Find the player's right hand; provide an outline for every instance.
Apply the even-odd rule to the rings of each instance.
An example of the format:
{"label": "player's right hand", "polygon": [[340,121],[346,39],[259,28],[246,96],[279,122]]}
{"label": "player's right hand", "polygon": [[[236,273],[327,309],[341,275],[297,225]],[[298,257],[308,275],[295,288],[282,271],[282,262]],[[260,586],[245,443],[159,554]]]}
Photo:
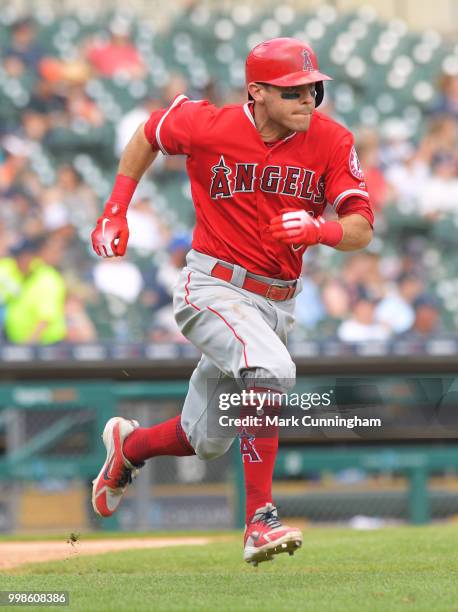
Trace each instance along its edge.
{"label": "player's right hand", "polygon": [[110,206],[108,203],[102,216],[98,219],[97,224],[91,235],[92,245],[96,254],[103,257],[123,256],[126,251],[129,235],[129,231],[125,212],[115,203]]}
{"label": "player's right hand", "polygon": [[304,210],[300,210],[284,209],[280,215],[270,220],[269,230],[274,238],[286,244],[295,244],[299,243],[309,247],[318,244],[321,238],[320,228],[324,220],[320,217],[316,219]]}

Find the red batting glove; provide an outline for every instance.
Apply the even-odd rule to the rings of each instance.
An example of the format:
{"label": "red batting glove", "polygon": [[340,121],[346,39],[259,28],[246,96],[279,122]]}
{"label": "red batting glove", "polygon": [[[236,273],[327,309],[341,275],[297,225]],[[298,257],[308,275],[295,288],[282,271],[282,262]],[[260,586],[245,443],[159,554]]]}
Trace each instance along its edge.
{"label": "red batting glove", "polygon": [[270,223],[269,230],[274,238],[286,244],[312,246],[320,243],[330,246],[335,246],[342,240],[343,234],[343,229],[341,224],[336,221],[326,221],[320,216],[314,218],[306,210],[287,210],[280,215],[272,219]]}
{"label": "red batting glove", "polygon": [[[93,248],[97,255],[104,257],[123,256],[125,253],[129,236],[129,231],[126,216],[126,210],[123,210],[115,203],[108,202],[105,208],[103,216],[98,219],[96,227],[91,235],[92,243]],[[113,214],[112,210],[116,210]]]}
{"label": "red batting glove", "polygon": [[122,256],[125,254],[129,236],[129,232],[126,215],[129,204],[138,182],[133,178],[122,175],[117,175],[113,191],[105,207],[103,215],[97,221],[97,225],[91,235],[92,245],[96,254],[103,257]]}

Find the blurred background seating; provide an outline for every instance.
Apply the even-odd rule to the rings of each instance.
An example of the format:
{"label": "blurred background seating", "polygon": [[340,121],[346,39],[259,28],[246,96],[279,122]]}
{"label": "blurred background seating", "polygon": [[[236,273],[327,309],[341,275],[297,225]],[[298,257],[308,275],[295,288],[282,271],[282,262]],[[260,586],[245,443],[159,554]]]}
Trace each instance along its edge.
{"label": "blurred background seating", "polygon": [[[86,5],[71,13],[40,10],[27,15],[12,6],[0,16],[0,228],[3,237],[0,256],[0,305],[5,312],[12,294],[2,278],[2,259],[14,259],[14,250],[22,241],[46,236],[61,243],[62,258],[54,264],[66,284],[66,342],[164,341],[182,342],[171,317],[171,287],[164,280],[174,265],[175,245],[188,245],[193,221],[192,201],[183,158],[161,158],[142,180],[129,213],[132,235],[127,257],[121,262],[99,262],[91,252],[89,234],[110,190],[120,154],[134,129],[153,109],[167,105],[178,92],[220,104],[244,101],[244,56],[260,40],[276,36],[295,36],[311,41],[317,52],[322,70],[332,75],[321,110],[347,125],[356,133],[357,145],[377,215],[375,239],[366,252],[349,255],[323,248],[311,249],[304,257],[305,290],[297,306],[298,328],[291,341],[336,339],[346,343],[414,337],[433,338],[455,333],[458,321],[458,256],[454,255],[458,222],[458,47],[435,30],[413,31],[400,19],[383,20],[367,6],[343,14],[324,4],[312,12],[289,5],[255,10],[241,5],[226,9],[193,2],[181,6],[165,23],[103,8],[89,12]],[[129,295],[118,294],[111,278],[121,273],[128,278]],[[435,325],[420,324],[425,304],[435,312]],[[75,333],[75,312],[87,322],[84,333]],[[22,340],[26,342],[46,342],[45,337]],[[110,325],[104,316],[107,308],[113,321]],[[181,250],[175,261],[184,259]]]}

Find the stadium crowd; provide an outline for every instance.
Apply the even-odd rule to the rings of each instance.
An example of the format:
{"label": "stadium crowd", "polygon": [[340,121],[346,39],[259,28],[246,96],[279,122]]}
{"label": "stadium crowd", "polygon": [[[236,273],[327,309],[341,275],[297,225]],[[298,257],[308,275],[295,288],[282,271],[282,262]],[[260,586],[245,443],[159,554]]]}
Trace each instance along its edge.
{"label": "stadium crowd", "polygon": [[[139,187],[128,215],[131,232],[128,255],[121,259],[98,260],[91,251],[89,236],[110,189],[120,153],[138,124],[154,109],[167,105],[176,93],[186,93],[191,97],[208,98],[216,104],[245,101],[244,87],[229,92],[212,78],[198,86],[183,73],[173,71],[154,90],[143,85],[149,62],[133,39],[129,22],[119,17],[76,40],[72,49],[54,53],[44,46],[39,24],[31,17],[21,17],[4,27],[9,36],[2,37],[0,71],[0,319],[3,341],[12,343],[184,341],[174,323],[171,306],[173,286],[191,243],[192,205],[186,187],[184,159],[162,157]],[[401,338],[424,340],[455,331],[458,302],[457,267],[453,253],[458,215],[458,74],[438,74],[436,96],[422,112],[421,129],[414,131],[402,117],[388,115],[383,122],[352,125],[376,216],[376,238],[365,252],[343,254],[324,247],[310,249],[304,256],[304,290],[297,300],[297,339],[336,339],[344,343]],[[321,111],[342,120],[330,85]],[[127,87],[132,94],[130,108],[116,107],[111,101]],[[112,86],[113,98],[102,95]]]}

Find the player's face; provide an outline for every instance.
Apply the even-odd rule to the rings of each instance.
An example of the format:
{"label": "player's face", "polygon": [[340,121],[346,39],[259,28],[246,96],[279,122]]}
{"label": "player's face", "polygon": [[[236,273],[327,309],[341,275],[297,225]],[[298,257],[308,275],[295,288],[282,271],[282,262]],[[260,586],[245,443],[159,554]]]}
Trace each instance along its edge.
{"label": "player's face", "polygon": [[263,96],[266,112],[270,120],[289,130],[300,132],[307,131],[310,125],[311,117],[315,107],[315,86],[313,83],[298,86],[288,87],[281,87],[270,85],[263,85]]}

